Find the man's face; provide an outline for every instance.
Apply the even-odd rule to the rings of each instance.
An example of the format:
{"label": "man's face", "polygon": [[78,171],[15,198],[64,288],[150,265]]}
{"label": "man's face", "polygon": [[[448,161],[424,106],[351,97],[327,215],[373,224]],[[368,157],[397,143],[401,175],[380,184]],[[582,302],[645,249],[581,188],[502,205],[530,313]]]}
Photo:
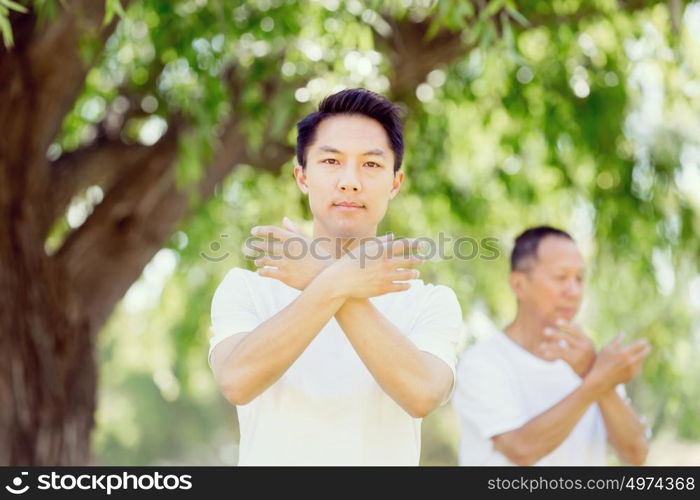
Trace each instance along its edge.
{"label": "man's face", "polygon": [[385,131],[379,122],[362,115],[337,115],[323,120],[317,127],[314,141],[307,149],[305,171],[299,165],[295,169],[295,176],[300,189],[309,196],[310,208],[314,218],[314,235],[344,238],[376,236],[377,226],[386,213],[389,201],[397,194],[404,177],[403,171],[393,172],[394,156]]}
{"label": "man's face", "polygon": [[537,258],[530,261],[528,272],[513,272],[512,283],[519,300],[519,307],[527,309],[541,318],[548,324],[554,325],[557,319],[564,319],[568,322],[572,320],[578,311],[583,297],[584,267],[583,259],[575,243],[566,238],[555,236],[547,236],[540,241],[537,251]]}

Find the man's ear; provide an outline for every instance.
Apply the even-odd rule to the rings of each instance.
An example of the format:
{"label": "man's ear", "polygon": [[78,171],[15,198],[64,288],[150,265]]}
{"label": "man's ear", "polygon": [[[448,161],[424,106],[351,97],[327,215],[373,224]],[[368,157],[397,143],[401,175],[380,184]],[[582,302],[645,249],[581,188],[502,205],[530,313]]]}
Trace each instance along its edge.
{"label": "man's ear", "polygon": [[307,182],[306,172],[304,168],[303,168],[297,163],[295,163],[294,174],[295,179],[298,186],[301,191],[306,195],[308,194],[309,190]]}
{"label": "man's ear", "polygon": [[512,271],[509,276],[509,281],[511,288],[518,299],[524,298],[526,291],[526,283],[527,277],[525,273],[521,271]]}
{"label": "man's ear", "polygon": [[392,188],[390,192],[390,199],[393,199],[398,193],[403,182],[405,178],[405,174],[402,170],[398,170],[398,171],[394,173],[394,177],[392,183]]}

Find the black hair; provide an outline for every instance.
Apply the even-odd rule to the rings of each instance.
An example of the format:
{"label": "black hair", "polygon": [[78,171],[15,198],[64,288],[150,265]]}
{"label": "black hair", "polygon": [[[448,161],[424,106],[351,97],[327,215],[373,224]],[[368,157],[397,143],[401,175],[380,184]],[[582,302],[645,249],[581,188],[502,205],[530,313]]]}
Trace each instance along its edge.
{"label": "black hair", "polygon": [[306,168],[307,150],[309,145],[314,141],[317,128],[321,121],[333,115],[346,114],[357,114],[366,116],[379,122],[387,133],[389,143],[394,155],[394,172],[399,171],[402,161],[404,148],[403,137],[403,127],[400,108],[384,96],[363,88],[345,89],[328,96],[319,104],[318,110],[308,115],[296,124],[298,130],[296,151],[297,161],[302,168]]}
{"label": "black hair", "polygon": [[540,226],[527,229],[516,238],[510,261],[511,263],[511,271],[528,271],[527,260],[537,260],[537,251],[541,240],[547,237],[552,236],[564,238],[574,241],[570,234],[562,230],[549,226]]}

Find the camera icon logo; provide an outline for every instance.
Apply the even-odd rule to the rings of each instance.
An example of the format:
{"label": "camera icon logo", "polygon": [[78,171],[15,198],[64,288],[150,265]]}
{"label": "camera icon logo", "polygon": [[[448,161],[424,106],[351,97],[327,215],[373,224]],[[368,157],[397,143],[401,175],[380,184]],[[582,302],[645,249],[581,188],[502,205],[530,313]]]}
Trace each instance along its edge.
{"label": "camera icon logo", "polygon": [[22,476],[28,476],[28,472],[21,472],[21,476],[15,477],[12,481],[12,486],[6,485],[5,487],[8,492],[15,494],[24,494],[29,488],[29,484],[22,487]]}

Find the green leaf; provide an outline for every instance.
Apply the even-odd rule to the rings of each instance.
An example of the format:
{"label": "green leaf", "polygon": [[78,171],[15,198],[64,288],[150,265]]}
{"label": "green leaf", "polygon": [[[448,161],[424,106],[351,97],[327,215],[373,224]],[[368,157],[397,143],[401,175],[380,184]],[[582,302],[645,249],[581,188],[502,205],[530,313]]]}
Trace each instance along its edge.
{"label": "green leaf", "polygon": [[108,25],[111,21],[116,13],[122,19],[126,17],[126,13],[122,5],[120,0],[106,0],[105,9],[105,16],[103,21],[103,25]]}
{"label": "green leaf", "polygon": [[13,10],[22,13],[26,13],[29,11],[26,7],[11,0],[0,0],[0,4],[1,3],[11,10]]}
{"label": "green leaf", "polygon": [[506,10],[510,16],[512,18],[522,26],[527,28],[531,26],[529,20],[513,7],[507,6]]}
{"label": "green leaf", "polygon": [[0,14],[0,30],[2,33],[4,45],[8,48],[14,47],[14,43],[11,26],[8,20],[4,15]]}
{"label": "green leaf", "polygon": [[482,19],[491,17],[497,13],[504,5],[504,0],[492,0],[487,6],[482,13],[481,16]]}

